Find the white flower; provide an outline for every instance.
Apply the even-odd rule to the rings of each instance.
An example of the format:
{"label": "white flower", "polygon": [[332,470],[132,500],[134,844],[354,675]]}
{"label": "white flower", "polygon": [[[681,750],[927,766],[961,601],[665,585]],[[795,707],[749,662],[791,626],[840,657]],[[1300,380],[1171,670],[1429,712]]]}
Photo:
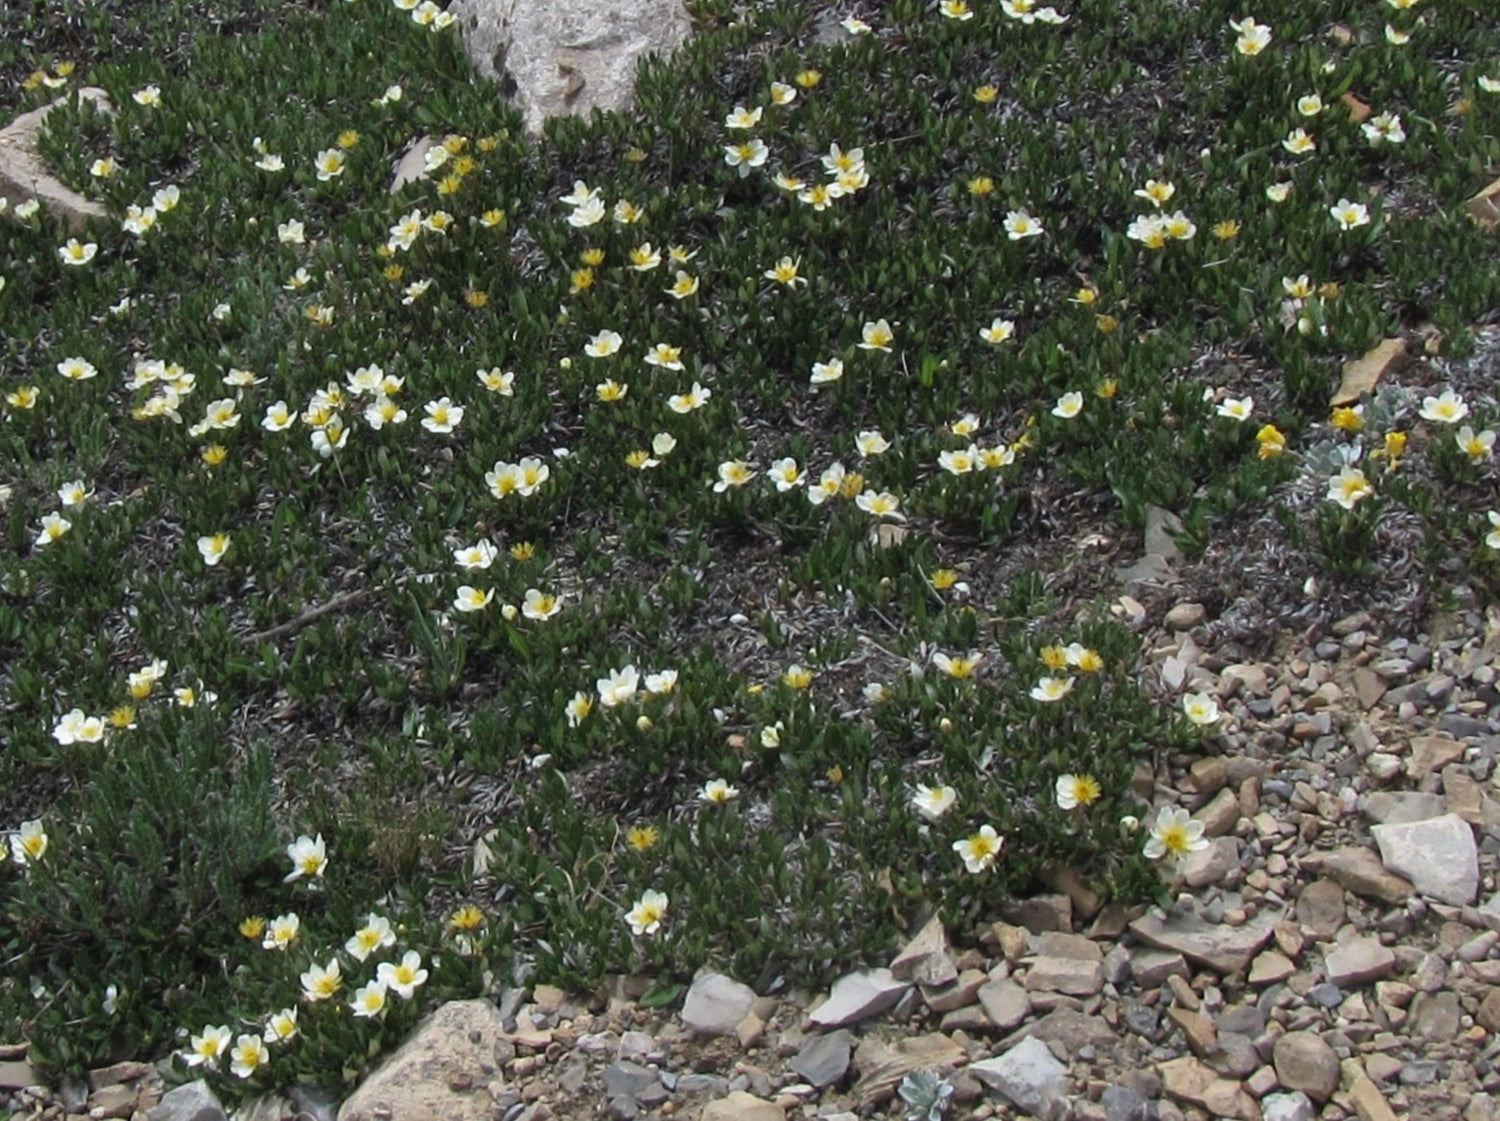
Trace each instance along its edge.
{"label": "white flower", "polygon": [[350,1011],[355,1018],[376,1018],[382,1016],[385,1011],[388,1000],[387,986],[377,979],[368,982],[353,993],[349,1002]]}
{"label": "white flower", "polygon": [[[81,243],[75,238],[70,238],[66,244],[57,250],[58,255],[63,264],[71,266],[82,266],[93,260],[97,253],[99,246],[95,243]],[[21,209],[18,205],[15,213],[20,214]]]}
{"label": "white flower", "polygon": [[1405,142],[1406,136],[1399,116],[1388,112],[1378,114],[1362,124],[1361,129],[1367,140],[1374,146],[1382,142],[1398,144]]}
{"label": "white flower", "polygon": [[607,357],[616,353],[620,350],[623,340],[619,334],[610,330],[602,330],[593,336],[585,346],[585,353],[594,358]]}
{"label": "white flower", "polygon": [[1047,676],[1041,678],[1037,684],[1031,689],[1029,694],[1033,700],[1045,703],[1055,702],[1062,699],[1072,690],[1075,680],[1071,677],[1060,678]]}
{"label": "white flower", "polygon": [[1184,714],[1193,723],[1200,726],[1206,726],[1217,722],[1220,714],[1217,702],[1211,695],[1203,693],[1192,693],[1184,696],[1182,702]]}
{"label": "white flower", "polygon": [[445,396],[434,401],[427,402],[424,408],[427,415],[421,422],[423,427],[434,434],[450,434],[461,423],[464,413],[463,407],[453,404],[449,397]]}
{"label": "white flower", "polygon": [[302,835],[286,848],[286,854],[292,864],[292,871],[284,878],[284,882],[291,882],[305,876],[312,878],[321,878],[326,868],[327,862],[326,845],[320,833],[314,838]]}
{"label": "white flower", "polygon": [[230,1048],[231,1032],[228,1026],[212,1026],[204,1029],[202,1034],[190,1036],[189,1050],[181,1057],[189,1067],[204,1066],[210,1069],[216,1069],[218,1059]]}
{"label": "white flower", "polygon": [[980,337],[985,341],[993,345],[1003,344],[1013,336],[1015,328],[1015,322],[996,317],[989,326],[979,330]]}
{"label": "white flower", "polygon": [[367,916],[366,923],[345,944],[345,950],[357,960],[363,962],[373,953],[378,950],[395,946],[396,936],[388,919],[382,916],[372,913]]}
{"label": "white flower", "polygon": [[761,106],[749,111],[740,105],[736,105],[733,110],[725,119],[725,127],[729,129],[750,129],[760,122],[763,112]]}
{"label": "white flower", "polygon": [[1487,518],[1492,528],[1486,535],[1485,543],[1490,549],[1500,550],[1500,511],[1487,511]]}
{"label": "white flower", "polygon": [[1007,232],[1008,239],[1014,241],[1037,236],[1042,234],[1044,230],[1040,222],[1033,218],[1025,209],[1009,211],[1004,221],[1004,227]]}
{"label": "white flower", "polygon": [[722,805],[738,797],[739,793],[738,789],[723,779],[716,778],[708,781],[700,790],[700,799],[705,803]]}
{"label": "white flower", "polygon": [[482,539],[473,545],[455,549],[453,553],[455,561],[460,567],[469,570],[482,570],[490,568],[498,554],[498,549],[489,539]]}
{"label": "white flower", "polygon": [[1369,224],[1370,219],[1368,209],[1363,204],[1352,202],[1346,198],[1342,198],[1329,210],[1330,214],[1339,225],[1341,229],[1346,231]]}
{"label": "white flower", "polygon": [[986,824],[981,826],[978,832],[964,839],[953,843],[952,847],[960,856],[968,872],[972,874],[982,873],[992,865],[1003,845],[1003,840],[990,825]]}
{"label": "white flower", "polygon": [[809,384],[816,385],[827,384],[837,381],[842,378],[844,371],[844,364],[841,358],[834,357],[825,362],[814,362]]}
{"label": "white flower", "polygon": [[1190,818],[1187,810],[1179,807],[1164,807],[1158,814],[1144,848],[1144,855],[1149,859],[1159,859],[1166,855],[1178,861],[1189,854],[1207,849],[1209,842],[1204,836],[1205,823]]}
{"label": "white flower", "polygon": [[638,672],[633,664],[628,664],[619,670],[610,670],[608,676],[596,680],[596,688],[602,705],[607,708],[614,707],[631,700],[635,697],[639,684]]}
{"label": "white flower", "polygon": [[1352,510],[1359,501],[1374,494],[1374,489],[1362,470],[1351,465],[1343,468],[1339,474],[1330,479],[1327,498],[1347,510]]}
{"label": "white flower", "polygon": [[42,827],[40,819],[34,819],[22,823],[18,830],[10,835],[10,849],[13,862],[22,865],[27,865],[41,861],[47,850],[49,839]]}
{"label": "white flower", "polygon": [[230,1053],[232,1073],[241,1078],[249,1078],[269,1062],[269,1057],[265,1044],[260,1036],[248,1033],[239,1035]]}
{"label": "white flower", "polygon": [[305,226],[300,220],[290,219],[285,222],[279,223],[277,227],[277,235],[280,243],[290,245],[301,245],[305,243]]}
{"label": "white flower", "polygon": [[377,979],[403,999],[411,999],[415,994],[415,989],[424,983],[428,976],[428,971],[422,967],[422,958],[418,951],[409,949],[398,963],[382,962],[377,971]]}
{"label": "white flower", "polygon": [[1086,806],[1091,804],[1099,798],[1101,792],[1098,782],[1090,776],[1068,773],[1058,777],[1055,786],[1055,797],[1058,807],[1065,810],[1071,810],[1081,805]]}
{"label": "white flower", "polygon": [[1237,398],[1227,398],[1219,404],[1216,411],[1217,415],[1242,422],[1250,417],[1253,409],[1253,397]]}
{"label": "white flower", "polygon": [[657,934],[668,910],[668,897],[663,893],[648,888],[625,917],[625,921],[630,925],[633,935],[637,936]]}
{"label": "white flower", "polygon": [[679,675],[677,670],[668,669],[646,675],[644,683],[647,693],[656,696],[664,696],[673,692],[677,684]]}
{"label": "white flower", "polygon": [[1424,419],[1439,423],[1454,424],[1470,415],[1468,406],[1461,396],[1449,388],[1444,390],[1440,396],[1428,396],[1424,398],[1419,414]]}
{"label": "white flower", "polygon": [[957,802],[957,793],[953,787],[946,785],[928,786],[919,783],[912,798],[913,809],[929,821],[935,821],[950,809]]}
{"label": "white flower", "polygon": [[1073,391],[1061,396],[1051,411],[1053,415],[1063,419],[1071,419],[1079,415],[1083,406],[1083,397],[1081,392]]}

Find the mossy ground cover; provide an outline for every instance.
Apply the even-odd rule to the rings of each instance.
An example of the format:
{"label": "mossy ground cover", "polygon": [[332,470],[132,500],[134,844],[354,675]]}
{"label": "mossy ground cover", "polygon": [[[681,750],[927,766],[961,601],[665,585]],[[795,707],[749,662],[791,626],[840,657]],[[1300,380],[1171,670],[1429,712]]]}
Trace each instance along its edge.
{"label": "mossy ground cover", "polygon": [[[9,213],[0,225],[0,456],[5,538],[0,560],[1,811],[16,857],[0,874],[5,1026],[54,1069],[175,1049],[243,1091],[309,1077],[339,1084],[403,1035],[425,1002],[531,976],[582,989],[619,970],[658,976],[660,997],[708,961],[764,989],[884,958],[908,926],[935,908],[961,930],[1060,864],[1125,898],[1151,894],[1160,879],[1129,786],[1137,761],[1198,743],[1213,711],[1143,689],[1137,639],[1108,609],[1150,506],[1182,514],[1188,553],[1211,559],[1216,607],[1254,596],[1270,614],[1310,575],[1335,598],[1378,598],[1398,583],[1417,607],[1459,582],[1494,590],[1493,364],[1474,339],[1496,304],[1495,240],[1462,212],[1500,164],[1500,27],[1487,2],[1186,5],[1163,0],[865,5],[786,4],[695,4],[696,37],[675,57],[642,64],[634,113],[552,122],[538,139],[469,70],[437,8],[362,1],[273,8],[212,3],[119,11],[109,39],[83,9],[37,5],[3,55],[16,111],[88,82],[108,90],[118,115],[55,111],[44,152],[63,178],[107,204],[114,219],[74,241],[45,213]],[[1440,352],[1352,407],[1329,414],[1340,363],[1385,337],[1421,330]],[[424,175],[391,194],[391,165],[422,134],[438,140]]]}

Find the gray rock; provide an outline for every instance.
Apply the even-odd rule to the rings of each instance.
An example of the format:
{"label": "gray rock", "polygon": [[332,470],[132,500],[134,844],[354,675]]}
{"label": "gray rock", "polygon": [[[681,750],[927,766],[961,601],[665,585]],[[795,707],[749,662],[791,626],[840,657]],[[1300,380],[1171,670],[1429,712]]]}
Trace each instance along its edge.
{"label": "gray rock", "polygon": [[108,214],[104,206],[78,193],[53,176],[38,153],[38,139],[51,112],[59,106],[69,104],[75,96],[81,101],[90,101],[100,112],[112,115],[113,109],[104,90],[96,87],[84,87],[21,115],[0,131],[0,198],[7,200],[11,208],[31,200],[39,201],[49,215],[63,219],[71,233],[80,233],[90,220],[107,220]]}
{"label": "gray rock", "polygon": [[1159,988],[1172,975],[1188,978],[1191,973],[1185,959],[1179,952],[1149,949],[1137,949],[1131,954],[1130,963],[1131,975],[1136,984],[1143,989]]}
{"label": "gray rock", "polygon": [[524,115],[526,130],[537,134],[548,117],[572,114],[587,116],[596,108],[605,111],[627,109],[633,98],[633,83],[638,62],[647,54],[669,54],[689,38],[690,20],[681,0],[613,0],[609,3],[559,5],[553,0],[457,0],[447,9],[457,18],[466,48],[478,72],[489,80],[514,86],[513,99]]}
{"label": "gray rock", "polygon": [[177,1087],[167,1092],[156,1106],[146,1114],[150,1121],[227,1121],[227,1116],[216,1096],[205,1081],[197,1080]]}
{"label": "gray rock", "polygon": [[338,1114],[339,1102],[323,1088],[315,1083],[298,1083],[287,1091],[295,1113],[305,1115],[297,1121],[334,1121]]}
{"label": "gray rock", "polygon": [[1149,1101],[1136,1090],[1125,1086],[1115,1085],[1106,1088],[1101,1097],[1101,1101],[1105,1108],[1106,1121],[1147,1121]]}
{"label": "gray rock", "polygon": [[1268,910],[1238,927],[1210,924],[1191,916],[1174,914],[1165,919],[1149,913],[1131,923],[1130,930],[1143,942],[1159,948],[1178,952],[1188,959],[1223,974],[1234,974],[1245,968],[1270,937],[1276,925],[1282,918],[1282,912]]}
{"label": "gray rock", "polygon": [[890,972],[898,980],[909,981],[926,986],[942,986],[954,981],[959,975],[940,916],[934,915],[918,932],[890,964]]}
{"label": "gray rock", "polygon": [[1030,1000],[1025,990],[1012,980],[989,981],[980,988],[977,995],[980,1004],[994,1025],[1002,1031],[1008,1031],[1023,1023],[1030,1011]]}
{"label": "gray rock", "polygon": [[1395,954],[1372,936],[1349,940],[1337,946],[1324,956],[1324,970],[1327,980],[1335,986],[1346,987],[1362,985],[1389,975],[1395,967]]}
{"label": "gray rock", "polygon": [[819,1027],[843,1027],[880,1014],[894,1006],[911,987],[906,983],[896,980],[888,969],[882,968],[848,974],[834,983],[827,1000],[810,1013],[810,1020]]}
{"label": "gray rock", "polygon": [[757,998],[755,992],[747,986],[720,973],[708,973],[697,978],[689,988],[681,1014],[681,1021],[694,1031],[707,1035],[733,1035],[737,1026],[753,1009]]}
{"label": "gray rock", "polygon": [[1279,1083],[1286,1089],[1303,1091],[1316,1101],[1327,1101],[1338,1087],[1341,1075],[1340,1063],[1337,1055],[1321,1036],[1311,1031],[1290,1031],[1278,1037],[1273,1045],[1273,1061]]}
{"label": "gray rock", "polygon": [[792,1069],[808,1083],[819,1089],[833,1085],[842,1080],[849,1068],[853,1044],[852,1034],[847,1030],[839,1030],[833,1032],[812,1037],[804,1043],[791,1063]]}
{"label": "gray rock", "polygon": [[1411,1005],[1407,1029],[1412,1036],[1433,1044],[1438,1044],[1457,1039],[1460,1030],[1462,1011],[1457,993],[1449,991],[1434,993],[1418,993]]}
{"label": "gray rock", "polygon": [[617,1055],[619,1059],[624,1060],[645,1061],[655,1048],[656,1043],[653,1037],[648,1033],[640,1031],[627,1031],[621,1035]]}
{"label": "gray rock", "polygon": [[1241,868],[1239,841],[1233,836],[1221,836],[1216,838],[1203,850],[1189,855],[1183,863],[1182,868],[1184,879],[1188,886],[1198,888],[1218,883]]}
{"label": "gray rock", "polygon": [[445,1003],[421,1024],[410,1038],[377,1067],[341,1106],[337,1121],[379,1121],[383,1118],[443,1118],[447,1121],[489,1121],[488,1095],[468,1092],[475,1072],[494,1063],[495,1046],[506,1033],[499,1009],[489,1000],[468,1000]]}
{"label": "gray rock", "polygon": [[1471,827],[1454,813],[1428,820],[1404,824],[1376,825],[1372,830],[1384,864],[1388,869],[1408,879],[1418,891],[1439,901],[1454,905],[1472,904],[1476,900],[1479,886],[1478,853]]}
{"label": "gray rock", "polygon": [[1158,506],[1148,505],[1145,512],[1144,549],[1146,553],[1159,555],[1169,564],[1176,564],[1184,559],[1174,535],[1184,533],[1184,524],[1178,515]]}
{"label": "gray rock", "polygon": [[635,1062],[627,1060],[611,1064],[602,1070],[602,1078],[605,1088],[606,1096],[610,1098],[625,1097],[635,1099],[637,1095],[648,1088],[659,1084],[658,1073]]}
{"label": "gray rock", "polygon": [[1445,800],[1441,795],[1409,791],[1393,792],[1374,792],[1365,797],[1363,806],[1364,812],[1372,821],[1383,824],[1402,824],[1427,820],[1444,815],[1446,809]]}
{"label": "gray rock", "polygon": [[969,1065],[967,1071],[1022,1110],[1044,1118],[1050,1115],[1063,1092],[1067,1068],[1053,1056],[1046,1044],[1034,1037],[1028,1037],[1002,1055]]}
{"label": "gray rock", "polygon": [[1279,1093],[1267,1095],[1261,1102],[1263,1121],[1316,1121],[1317,1110],[1307,1095],[1299,1091],[1288,1093]]}
{"label": "gray rock", "polygon": [[1298,922],[1312,931],[1315,938],[1322,940],[1330,939],[1344,923],[1346,916],[1343,887],[1332,879],[1318,879],[1304,886],[1298,896],[1295,911]]}

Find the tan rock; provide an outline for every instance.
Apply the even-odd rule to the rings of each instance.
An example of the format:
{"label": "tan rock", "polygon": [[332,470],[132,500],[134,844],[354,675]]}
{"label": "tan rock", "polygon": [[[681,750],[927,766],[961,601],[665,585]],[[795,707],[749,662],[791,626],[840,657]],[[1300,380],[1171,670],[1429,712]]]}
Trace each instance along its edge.
{"label": "tan rock", "polygon": [[1407,767],[1407,777],[1414,782],[1418,782],[1428,774],[1441,769],[1463,758],[1465,744],[1450,735],[1441,732],[1412,738],[1410,746],[1411,752]]}
{"label": "tan rock", "polygon": [[1408,357],[1404,341],[1398,338],[1383,340],[1360,358],[1344,363],[1340,385],[1330,400],[1330,406],[1350,405],[1358,401],[1361,395],[1372,392],[1384,377],[1399,370],[1405,363]]}
{"label": "tan rock", "polygon": [[59,106],[67,104],[75,97],[88,101],[105,114],[113,114],[113,109],[104,90],[96,87],[83,87],[76,91],[21,115],[0,131],[0,198],[7,200],[12,210],[18,205],[31,200],[39,201],[48,213],[62,218],[72,233],[80,233],[89,221],[107,219],[108,215],[104,205],[87,198],[58,180],[43,162],[38,151],[37,142],[49,114]]}
{"label": "tan rock", "polygon": [[1167,1008],[1167,1015],[1183,1032],[1190,1048],[1198,1058],[1207,1059],[1218,1047],[1217,1032],[1211,1020],[1201,1013],[1174,1005]]}
{"label": "tan rock", "polygon": [[1215,1117],[1256,1121],[1259,1116],[1259,1108],[1237,1080],[1222,1078],[1196,1058],[1184,1057],[1160,1064],[1158,1068],[1166,1093],[1175,1099],[1205,1108]]}
{"label": "tan rock", "polygon": [[1350,846],[1327,853],[1313,853],[1302,859],[1302,867],[1326,876],[1355,894],[1389,903],[1401,903],[1412,894],[1413,888],[1409,881],[1387,870],[1378,856],[1368,849],[1356,846]]}
{"label": "tan rock", "polygon": [[447,1121],[490,1121],[492,1101],[483,1071],[495,1065],[495,1045],[506,1035],[498,1007],[488,1000],[466,1000],[443,1004],[355,1090],[338,1111],[338,1121],[421,1121],[440,1117]]}
{"label": "tan rock", "polygon": [[1367,1075],[1356,1058],[1342,1061],[1343,1076],[1360,1121],[1399,1121],[1398,1117],[1374,1082]]}
{"label": "tan rock", "polygon": [[1351,123],[1358,124],[1362,123],[1370,116],[1372,111],[1370,106],[1350,91],[1341,96],[1340,101],[1347,109]]}
{"label": "tan rock", "polygon": [[735,1091],[724,1098],[708,1103],[701,1112],[701,1121],[785,1121],[785,1111],[779,1104],[759,1098],[744,1091]]}
{"label": "tan rock", "polygon": [[1468,200],[1465,209],[1470,218],[1486,229],[1493,229],[1500,225],[1500,179],[1497,179]]}

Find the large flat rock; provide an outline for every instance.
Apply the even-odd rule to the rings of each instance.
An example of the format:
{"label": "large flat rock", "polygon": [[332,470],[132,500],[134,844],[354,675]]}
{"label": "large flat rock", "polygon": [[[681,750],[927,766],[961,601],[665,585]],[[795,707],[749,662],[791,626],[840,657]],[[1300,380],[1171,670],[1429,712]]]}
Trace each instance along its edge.
{"label": "large flat rock", "polygon": [[625,110],[632,103],[637,62],[648,53],[670,54],[688,38],[691,21],[681,0],[588,0],[564,4],[553,0],[454,0],[447,10],[456,17],[467,50],[479,74],[500,84],[524,115],[526,130],[536,134],[549,116],[588,115],[595,110]]}
{"label": "large flat rock", "polygon": [[1373,826],[1371,830],[1386,868],[1410,881],[1417,891],[1441,902],[1453,905],[1467,905],[1476,902],[1479,888],[1478,854],[1472,827],[1455,813],[1414,822]]}
{"label": "large flat rock", "polygon": [[1226,975],[1242,971],[1269,939],[1282,916],[1282,912],[1266,912],[1240,926],[1208,924],[1193,916],[1172,915],[1163,920],[1150,912],[1131,923],[1129,929],[1140,940],[1151,946],[1180,953],[1189,960]]}
{"label": "large flat rock", "polygon": [[113,109],[104,90],[96,87],[83,87],[77,91],[21,115],[0,131],[0,197],[8,201],[10,210],[31,199],[39,202],[49,214],[63,219],[71,232],[80,233],[89,221],[107,219],[107,211],[101,204],[87,198],[58,180],[43,163],[36,145],[50,112],[74,98],[91,102],[102,112],[112,115]]}
{"label": "large flat rock", "polygon": [[398,1050],[391,1054],[341,1106],[337,1121],[491,1121],[494,1101],[486,1088],[493,1079],[495,1047],[505,1034],[499,1007],[487,1000],[450,1001],[437,1009]]}

